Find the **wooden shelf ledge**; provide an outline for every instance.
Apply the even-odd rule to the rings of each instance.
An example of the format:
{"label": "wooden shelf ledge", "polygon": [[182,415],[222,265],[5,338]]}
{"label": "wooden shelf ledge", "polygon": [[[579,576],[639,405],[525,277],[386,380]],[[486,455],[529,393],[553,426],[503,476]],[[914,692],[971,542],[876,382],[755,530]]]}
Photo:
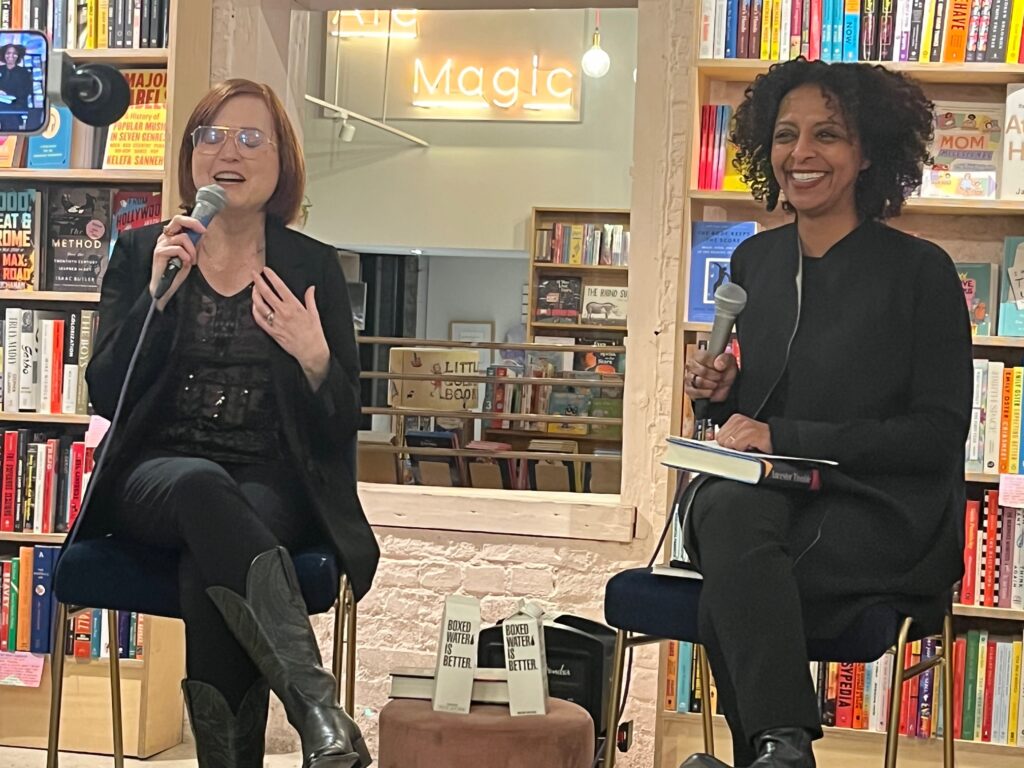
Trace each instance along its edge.
{"label": "wooden shelf ledge", "polygon": [[621,501],[618,495],[466,488],[392,485],[360,482],[359,496],[369,521],[373,526],[471,532],[628,543],[633,540],[636,520],[636,508]]}

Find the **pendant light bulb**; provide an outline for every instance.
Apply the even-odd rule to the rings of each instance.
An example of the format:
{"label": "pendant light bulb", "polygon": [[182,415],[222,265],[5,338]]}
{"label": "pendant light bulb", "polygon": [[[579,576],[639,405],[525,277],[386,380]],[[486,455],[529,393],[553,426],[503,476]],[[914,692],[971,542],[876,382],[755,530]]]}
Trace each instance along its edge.
{"label": "pendant light bulb", "polygon": [[610,58],[607,52],[602,49],[600,45],[600,35],[599,30],[595,28],[593,36],[593,44],[584,54],[582,58],[582,68],[585,74],[590,77],[597,78],[605,76],[608,72],[610,68]]}

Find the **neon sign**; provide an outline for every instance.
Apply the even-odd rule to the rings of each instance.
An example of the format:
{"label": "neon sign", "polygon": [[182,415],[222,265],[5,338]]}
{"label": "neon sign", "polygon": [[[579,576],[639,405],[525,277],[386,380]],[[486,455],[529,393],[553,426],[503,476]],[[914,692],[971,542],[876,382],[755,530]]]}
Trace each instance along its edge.
{"label": "neon sign", "polygon": [[[540,71],[539,56],[534,54],[529,72],[529,88],[525,92],[522,88],[522,70],[518,67],[505,65],[488,72],[486,67],[478,64],[457,66],[454,58],[448,56],[439,67],[432,68],[419,57],[414,60],[413,89],[413,106],[424,108],[467,109],[512,108],[518,104],[522,109],[537,110],[568,110],[573,108],[575,74],[565,67],[557,67],[545,72]],[[525,96],[523,103],[518,103]]]}

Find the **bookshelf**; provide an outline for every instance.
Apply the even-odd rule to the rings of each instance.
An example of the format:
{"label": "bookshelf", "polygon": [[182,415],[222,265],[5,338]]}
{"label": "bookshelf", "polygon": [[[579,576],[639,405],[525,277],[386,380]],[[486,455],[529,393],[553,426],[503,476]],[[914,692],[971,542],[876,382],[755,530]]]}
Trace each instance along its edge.
{"label": "bookshelf", "polygon": [[[774,61],[701,59],[694,44],[687,73],[693,86],[686,142],[687,169],[680,296],[687,297],[692,222],[705,220],[758,221],[764,229],[778,226],[790,220],[781,210],[770,214],[745,191],[698,190],[697,175],[700,144],[700,104],[739,104],[745,88]],[[997,200],[970,201],[912,198],[892,225],[939,243],[957,260],[1001,264],[1004,237],[1024,232],[1024,202]],[[1004,102],[1007,83],[1024,82],[1024,69],[1020,65],[989,63],[949,64],[885,63],[885,67],[909,74],[921,83],[929,98],[957,101]],[[703,750],[700,715],[666,711],[664,701],[668,659],[667,644],[662,643],[659,653],[655,761],[656,768],[675,768],[691,754]],[[826,737],[814,745],[818,765],[858,768],[881,764],[886,735],[877,732],[825,727]],[[968,628],[984,627],[996,635],[1020,638],[1024,627],[1024,610],[957,604],[953,607],[955,633],[961,634]],[[1007,768],[1020,762],[1024,748],[957,739],[956,764],[965,768]],[[899,765],[917,768],[942,764],[942,745],[938,739],[900,738]],[[1024,338],[978,335],[974,340],[975,356],[1019,366]],[[710,332],[710,323],[681,322],[681,349],[689,349]],[[969,497],[999,484],[998,475],[965,472]],[[715,716],[715,742],[719,757],[730,763],[730,737],[723,717]],[[695,19],[695,39],[699,39],[700,3],[690,3]],[[686,319],[686,307],[681,308],[680,319]]]}
{"label": "bookshelf", "polygon": [[[177,149],[190,111],[206,90],[210,77],[213,0],[188,0],[186,14],[184,0],[168,0],[168,44],[167,48],[70,50],[64,52],[77,62],[107,63],[122,68],[164,68],[167,73],[166,138],[163,171],[75,168],[63,170],[3,169],[3,184],[24,182],[35,185],[90,185],[161,190],[162,215],[169,218],[177,209]],[[183,705],[179,683],[184,671],[184,636],[181,621],[146,616],[145,659],[120,661],[125,755],[146,758],[181,742]],[[67,751],[113,754],[108,660],[66,658],[60,749]],[[50,699],[50,658],[46,656],[40,688],[0,687],[0,746],[46,748]],[[10,305],[36,309],[67,310],[83,306],[96,309],[98,293],[47,291],[0,291],[0,313]],[[0,412],[0,430],[22,427],[81,435],[90,418],[86,415]],[[20,546],[59,545],[66,536],[62,533],[4,532],[0,534],[0,556],[17,555]]]}

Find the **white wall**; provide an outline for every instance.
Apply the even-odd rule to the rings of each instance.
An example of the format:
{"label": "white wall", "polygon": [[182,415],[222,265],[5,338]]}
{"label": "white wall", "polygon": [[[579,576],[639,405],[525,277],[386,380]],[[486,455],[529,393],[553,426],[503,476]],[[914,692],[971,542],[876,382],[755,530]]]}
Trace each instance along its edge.
{"label": "white wall", "polygon": [[521,285],[527,281],[527,263],[525,259],[460,256],[456,257],[428,256],[420,258],[425,279],[420,283],[426,287],[425,339],[448,339],[450,321],[494,321],[494,340],[505,340],[507,332],[521,323]]}
{"label": "white wall", "polygon": [[[573,124],[395,121],[394,126],[426,139],[432,145],[425,149],[361,124],[352,143],[343,143],[337,137],[337,127],[312,106],[305,111],[304,134],[308,174],[307,193],[313,203],[306,232],[321,239],[358,249],[360,245],[402,248],[450,248],[526,250],[531,207],[629,207],[636,50],[636,10],[602,11],[602,44],[612,58],[612,70],[603,79],[584,78],[583,121]],[[316,95],[323,79],[319,54],[310,53],[309,89]],[[322,17],[311,18],[310,49],[322,40]]]}

